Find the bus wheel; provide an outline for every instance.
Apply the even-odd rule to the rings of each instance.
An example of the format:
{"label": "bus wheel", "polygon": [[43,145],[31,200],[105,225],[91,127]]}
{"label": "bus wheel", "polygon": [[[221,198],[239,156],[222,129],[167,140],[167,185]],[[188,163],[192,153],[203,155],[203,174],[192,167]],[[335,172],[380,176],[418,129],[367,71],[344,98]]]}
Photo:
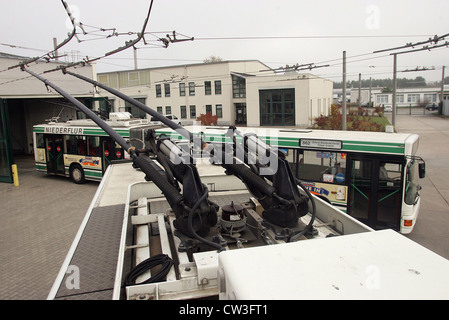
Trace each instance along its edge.
{"label": "bus wheel", "polygon": [[79,165],[72,165],[70,169],[70,177],[72,180],[74,182],[78,184],[86,183],[84,171]]}

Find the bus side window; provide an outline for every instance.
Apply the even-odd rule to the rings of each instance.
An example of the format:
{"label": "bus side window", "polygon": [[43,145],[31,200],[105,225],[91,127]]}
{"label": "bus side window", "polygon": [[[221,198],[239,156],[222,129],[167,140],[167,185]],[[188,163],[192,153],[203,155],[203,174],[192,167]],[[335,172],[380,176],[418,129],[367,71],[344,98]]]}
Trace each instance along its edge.
{"label": "bus side window", "polygon": [[85,141],[83,136],[67,135],[64,136],[65,149],[67,154],[80,155],[86,155],[86,147]]}
{"label": "bus side window", "polygon": [[69,135],[65,135],[64,137],[65,149],[67,154],[77,154],[76,150],[77,138],[76,136]]}
{"label": "bus side window", "polygon": [[323,151],[314,150],[314,151],[305,150],[299,155],[298,162],[298,178],[302,180],[320,182],[345,183],[346,165],[346,153]]}
{"label": "bus side window", "polygon": [[78,152],[75,154],[82,155],[87,155],[87,147],[85,139],[85,137],[81,137],[77,139],[77,146]]}
{"label": "bus side window", "polygon": [[36,148],[45,148],[44,140],[43,135],[44,134],[38,133],[36,135]]}
{"label": "bus side window", "polygon": [[76,136],[69,135],[65,135],[64,137],[65,149],[66,150],[65,153],[70,154],[76,154]]}
{"label": "bus side window", "polygon": [[99,156],[100,154],[100,137],[90,136],[88,138],[88,155],[91,156]]}

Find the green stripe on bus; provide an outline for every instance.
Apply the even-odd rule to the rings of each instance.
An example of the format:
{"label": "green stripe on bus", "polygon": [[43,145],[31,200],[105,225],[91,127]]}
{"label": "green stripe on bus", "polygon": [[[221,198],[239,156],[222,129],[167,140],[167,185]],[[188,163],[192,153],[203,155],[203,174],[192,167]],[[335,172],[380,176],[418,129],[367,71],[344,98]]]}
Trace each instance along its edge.
{"label": "green stripe on bus", "polygon": [[359,141],[343,141],[343,143],[352,144],[360,144],[375,145],[392,146],[396,146],[394,147],[400,146],[404,146],[404,144],[402,143],[381,142],[377,142]]}
{"label": "green stripe on bus", "polygon": [[[342,140],[342,147],[341,151],[355,151],[376,152],[396,154],[403,154],[405,150],[405,147],[403,143],[377,142],[353,141],[346,141]],[[259,136],[260,139],[273,146],[291,148],[299,148],[299,138],[283,137],[275,137]],[[203,139],[207,142],[231,142],[231,140],[222,134],[209,134]],[[159,131],[158,134],[165,134],[176,140],[184,140],[184,137],[173,132],[163,132]]]}
{"label": "green stripe on bus", "polygon": [[37,170],[45,170],[45,171],[47,170],[47,166],[44,164],[36,164],[35,167]]}
{"label": "green stripe on bus", "polygon": [[343,149],[345,150],[343,151],[358,151],[373,152],[390,153],[399,154],[403,154],[405,149],[404,147],[386,147],[378,146],[358,145],[344,145]]}
{"label": "green stripe on bus", "polygon": [[[86,135],[93,135],[104,136],[108,136],[108,135],[105,131],[97,129],[84,129],[83,134]],[[124,137],[128,137],[129,135],[129,131],[127,130],[115,130],[120,136]]]}
{"label": "green stripe on bus", "polygon": [[93,177],[102,177],[103,175],[104,174],[100,171],[92,171],[84,170],[85,172],[85,176],[88,177],[88,176]]}

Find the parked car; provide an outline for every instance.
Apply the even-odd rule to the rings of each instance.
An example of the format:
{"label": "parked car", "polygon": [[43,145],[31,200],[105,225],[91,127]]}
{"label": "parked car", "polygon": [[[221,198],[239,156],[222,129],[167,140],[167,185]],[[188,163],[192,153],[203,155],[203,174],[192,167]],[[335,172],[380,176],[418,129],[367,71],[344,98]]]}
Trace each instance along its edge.
{"label": "parked car", "polygon": [[392,106],[386,105],[388,106],[384,106],[384,112],[392,112],[393,111]]}
{"label": "parked car", "polygon": [[430,104],[426,105],[425,109],[431,111],[437,110],[438,108],[438,106],[434,103],[432,104]]}
{"label": "parked car", "polygon": [[[179,125],[182,125],[181,121],[179,119],[176,115],[168,114],[169,115],[165,115],[165,117],[171,120]],[[151,119],[152,122],[156,122],[159,121],[157,118],[153,117]]]}

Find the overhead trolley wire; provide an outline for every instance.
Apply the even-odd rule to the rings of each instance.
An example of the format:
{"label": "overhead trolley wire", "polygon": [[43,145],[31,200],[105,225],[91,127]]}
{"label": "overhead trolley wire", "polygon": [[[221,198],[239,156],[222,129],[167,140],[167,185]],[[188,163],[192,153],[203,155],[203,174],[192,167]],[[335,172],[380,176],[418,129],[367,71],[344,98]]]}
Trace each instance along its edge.
{"label": "overhead trolley wire", "polygon": [[[394,51],[407,48],[413,48],[417,46],[419,46],[430,43],[435,43],[436,45],[438,41],[443,40],[448,36],[449,36],[449,33],[439,36],[435,35],[433,38],[429,38],[428,40],[415,43],[407,43],[406,45],[392,48],[379,50],[373,52],[373,53],[377,53],[389,51]],[[409,51],[412,52],[413,52],[413,50]],[[404,52],[402,53],[406,53],[408,52]],[[445,45],[440,45],[443,46]]]}
{"label": "overhead trolley wire", "polygon": [[73,27],[72,31],[71,31],[66,39],[60,43],[56,45],[54,49],[50,51],[43,55],[26,60],[20,63],[10,67],[2,71],[10,70],[18,67],[22,67],[22,66],[42,59],[47,58],[48,62],[51,59],[55,58],[55,54],[58,50],[64,46],[72,40],[76,33],[76,27],[73,16],[72,15],[68,6],[65,0],[61,0],[62,3],[72,23]]}
{"label": "overhead trolley wire", "polygon": [[[73,67],[80,65],[84,65],[110,56],[125,50],[131,47],[138,49],[134,46],[142,40],[143,40],[144,44],[148,44],[144,37],[146,33],[146,29],[149,19],[151,11],[153,4],[153,0],[151,0],[150,6],[143,26],[141,32],[136,34],[139,36],[136,39],[125,42],[125,45],[123,46],[108,52],[101,56],[95,58],[91,58],[87,57],[80,61],[76,62],[63,66],[58,67],[44,72],[47,73],[68,68]],[[175,30],[172,35],[167,34],[166,38],[160,39],[164,44],[166,48],[169,43],[179,42],[189,40],[193,40],[193,38],[189,39],[177,39]]]}
{"label": "overhead trolley wire", "polygon": [[244,36],[222,37],[195,37],[195,40],[199,40],[203,41],[208,40],[265,40],[288,39],[329,39],[362,38],[394,38],[417,37],[422,37],[428,35],[315,35],[311,36]]}
{"label": "overhead trolley wire", "polygon": [[[161,38],[157,36],[157,32],[149,32],[145,30],[147,26],[153,4],[153,0],[151,0],[148,12],[142,28],[140,32],[129,32],[125,33],[117,32],[116,28],[101,28],[75,21],[65,0],[61,1],[72,23],[73,29],[68,38],[61,43],[53,50],[39,57],[24,61],[17,65],[7,68],[9,69],[24,65],[46,57],[47,62],[53,58],[54,53],[60,48],[69,42],[73,37],[77,37],[78,41],[89,41],[116,36],[137,34],[137,38],[126,42],[124,46],[115,49],[106,53],[102,56],[94,58],[89,58],[88,56],[80,61],[67,64],[54,69],[45,71],[45,73],[77,66],[107,58],[115,54],[131,47],[138,49],[136,46],[142,39],[145,46],[153,41],[162,41],[166,48],[168,43],[191,40],[203,41],[228,40],[262,40],[285,39],[336,39],[377,38],[400,38],[423,37],[429,35],[402,35],[318,35],[264,36],[199,37],[180,39],[176,36],[187,37],[187,36],[173,31],[172,35],[167,33],[166,38]],[[401,48],[407,48],[428,43],[435,43],[445,38],[449,33],[439,37],[435,35],[433,38],[413,44],[409,43],[404,46],[388,49],[380,50],[372,52],[348,57],[347,63],[362,61],[380,58],[386,56],[369,57],[368,56],[394,49]],[[314,63],[307,64],[302,68],[296,68],[297,71],[308,70],[316,68],[321,68],[337,66],[342,64],[341,58]],[[86,39],[82,40],[78,38],[79,34],[97,36],[100,38]],[[445,44],[422,48],[418,50],[428,50],[449,45],[448,41]],[[145,39],[145,35],[152,35],[156,40],[149,40]],[[364,56],[368,57],[366,58],[351,61],[350,59]],[[94,28],[94,32],[87,31],[85,27]],[[104,36],[95,32],[110,32]],[[82,32],[77,32],[78,25]]]}

